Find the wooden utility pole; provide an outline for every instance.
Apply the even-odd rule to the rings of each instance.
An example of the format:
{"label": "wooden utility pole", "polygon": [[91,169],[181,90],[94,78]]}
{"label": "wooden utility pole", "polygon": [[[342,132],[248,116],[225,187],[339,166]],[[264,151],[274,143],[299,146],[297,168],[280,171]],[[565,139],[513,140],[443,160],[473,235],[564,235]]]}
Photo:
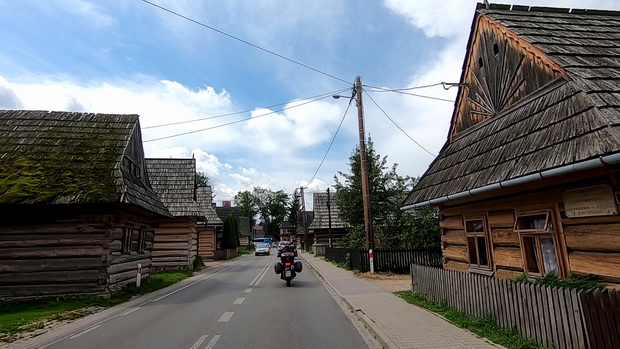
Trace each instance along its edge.
{"label": "wooden utility pole", "polygon": [[332,244],[332,231],[331,216],[331,212],[330,193],[330,189],[328,186],[327,191],[327,200],[328,220],[328,245],[331,249],[333,247]]}
{"label": "wooden utility pole", "polygon": [[367,248],[369,253],[370,269],[371,273],[374,273],[374,258],[373,254],[374,246],[374,239],[372,222],[371,207],[369,189],[368,169],[367,160],[367,154],[365,142],[364,117],[362,98],[362,86],[361,77],[357,76],[355,79],[354,89],[355,93],[358,112],[358,120],[359,132],[360,150],[361,172],[362,195],[363,203],[365,230],[367,241]]}
{"label": "wooden utility pole", "polygon": [[304,186],[300,187],[301,199],[302,210],[303,218],[302,216],[303,228],[303,250],[308,250],[307,231],[307,216],[305,207],[305,203]]}

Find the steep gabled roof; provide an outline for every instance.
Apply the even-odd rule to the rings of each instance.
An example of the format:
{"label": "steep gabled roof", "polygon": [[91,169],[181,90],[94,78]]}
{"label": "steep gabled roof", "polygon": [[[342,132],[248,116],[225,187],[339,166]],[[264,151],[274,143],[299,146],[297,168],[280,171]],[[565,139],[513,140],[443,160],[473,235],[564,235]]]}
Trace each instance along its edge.
{"label": "steep gabled roof", "polygon": [[124,203],[136,205],[163,216],[171,216],[150,186],[144,165],[144,159],[138,115],[98,114],[84,113],[11,110],[0,110],[0,204],[67,204],[90,203]]}
{"label": "steep gabled roof", "polygon": [[173,216],[178,217],[190,216],[197,217],[204,217],[205,214],[195,200],[196,166],[195,159],[163,159],[147,158],[146,163],[152,187]]}
{"label": "steep gabled roof", "polygon": [[494,5],[487,9],[480,4],[475,16],[461,79],[463,86],[459,90],[447,142],[414,189],[402,204],[406,207],[440,203],[479,192],[506,187],[519,181],[530,180],[593,166],[603,166],[600,160],[615,161],[620,150],[620,13],[611,11],[576,10]]}
{"label": "steep gabled roof", "polygon": [[212,189],[209,185],[204,187],[199,187],[196,189],[197,195],[197,202],[202,210],[205,214],[207,221],[207,225],[213,226],[216,225],[223,225],[223,222],[217,214],[213,206],[212,199]]}
{"label": "steep gabled roof", "polygon": [[[339,209],[336,203],[336,198],[337,193],[313,193],[313,207],[314,217],[311,224],[307,228],[311,230],[316,229],[328,229],[330,225],[330,216],[331,218],[331,228],[345,228],[347,227],[343,221],[339,219]],[[329,208],[328,205],[328,198],[329,200]]]}

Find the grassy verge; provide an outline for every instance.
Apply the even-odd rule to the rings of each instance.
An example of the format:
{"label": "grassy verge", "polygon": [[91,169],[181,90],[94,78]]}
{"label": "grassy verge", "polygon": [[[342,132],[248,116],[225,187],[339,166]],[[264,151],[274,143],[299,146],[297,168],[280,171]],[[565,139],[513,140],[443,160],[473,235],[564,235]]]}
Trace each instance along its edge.
{"label": "grassy verge", "polygon": [[137,296],[152,292],[176,283],[192,275],[193,271],[171,271],[167,272],[153,273],[150,278],[142,283],[140,288],[130,287],[108,298],[96,297],[62,297],[51,299],[0,303],[0,341],[10,342],[13,335],[19,332],[27,332],[42,328],[49,322],[76,319],[90,314],[96,311],[125,302]]}
{"label": "grassy verge", "polygon": [[545,347],[531,340],[525,338],[520,335],[513,329],[509,329],[498,327],[490,317],[481,318],[470,316],[463,312],[457,310],[444,304],[440,304],[426,300],[422,294],[407,291],[396,292],[397,295],[404,299],[409,303],[429,310],[442,316],[457,326],[468,330],[495,343],[499,344],[511,349],[544,349]]}

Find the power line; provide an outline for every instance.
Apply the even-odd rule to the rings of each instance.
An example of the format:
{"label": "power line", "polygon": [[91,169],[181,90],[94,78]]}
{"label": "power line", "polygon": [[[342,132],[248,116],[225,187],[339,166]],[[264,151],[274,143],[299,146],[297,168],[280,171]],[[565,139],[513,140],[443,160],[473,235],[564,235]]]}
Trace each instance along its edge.
{"label": "power line", "polygon": [[449,102],[453,103],[455,101],[453,100],[423,95],[406,92],[405,91],[417,89],[422,89],[441,85],[445,87],[446,82],[435,83],[435,84],[419,86],[406,88],[395,89],[391,89],[372,86],[368,85],[363,85],[369,87],[375,89],[367,92],[392,92],[409,95],[417,97]]}
{"label": "power line", "polygon": [[249,118],[246,118],[211,127],[181,133],[152,139],[143,141],[144,143],[156,141],[186,135],[200,132],[214,129],[234,124],[238,123],[252,120],[269,115],[271,115],[285,110],[294,108],[321,100],[330,97],[330,95],[323,95],[323,96],[312,100],[297,104],[293,106],[275,111],[273,111],[263,114]]}
{"label": "power line", "polygon": [[338,127],[323,158],[320,163],[318,167],[310,180],[306,185],[306,187],[314,180],[316,176],[324,162],[335,140],[347,114],[352,102],[353,98],[353,96],[352,96],[345,111]]}
{"label": "power line", "polygon": [[148,4],[179,17],[228,37],[260,50],[275,56],[313,71],[345,83],[350,84],[347,80],[342,79],[330,74],[309,66],[300,62],[284,56],[272,51],[230,34],[193,19],[171,10],[162,6],[156,4],[147,0],[140,0]]}
{"label": "power line", "polygon": [[432,153],[415,140],[410,136],[385,112],[369,94],[365,91],[364,90],[365,93],[370,99],[376,105],[378,109],[380,109],[389,120],[399,129],[410,139],[417,145],[425,151],[434,157],[436,157],[436,155]]}
{"label": "power line", "polygon": [[[247,113],[252,111],[257,108],[242,111],[223,114],[212,116],[191,120],[175,122],[145,127],[141,129],[149,129],[183,124],[214,119],[229,116]],[[348,88],[336,91],[314,96],[300,99],[303,100],[329,96],[343,92],[350,89]],[[268,109],[284,105],[291,103],[291,101],[286,102],[260,108]],[[296,107],[295,106],[291,106],[293,107],[284,108],[279,111],[281,111]]]}

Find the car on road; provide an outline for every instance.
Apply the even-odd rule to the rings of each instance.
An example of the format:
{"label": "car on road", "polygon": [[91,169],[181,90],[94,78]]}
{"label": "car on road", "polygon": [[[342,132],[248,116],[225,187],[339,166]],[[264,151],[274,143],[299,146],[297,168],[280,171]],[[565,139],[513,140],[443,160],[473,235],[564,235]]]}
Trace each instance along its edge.
{"label": "car on road", "polygon": [[270,253],[271,247],[269,243],[257,243],[255,246],[255,256],[262,255],[270,255]]}

